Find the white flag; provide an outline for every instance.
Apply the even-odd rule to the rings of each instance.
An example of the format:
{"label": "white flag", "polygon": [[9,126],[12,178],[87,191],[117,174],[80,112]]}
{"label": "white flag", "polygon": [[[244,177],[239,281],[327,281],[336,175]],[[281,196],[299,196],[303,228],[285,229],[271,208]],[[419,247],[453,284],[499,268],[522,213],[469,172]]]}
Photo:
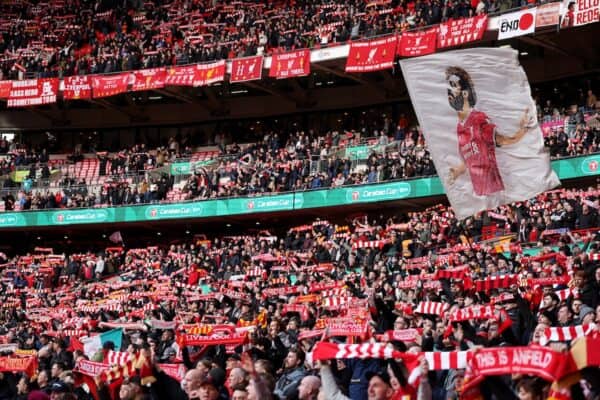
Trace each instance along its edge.
{"label": "white flag", "polygon": [[433,160],[450,202],[458,218],[462,219],[486,209],[491,209],[503,204],[529,199],[560,184],[558,178],[551,168],[548,153],[544,150],[542,133],[537,122],[536,109],[525,73],[519,64],[516,51],[508,48],[476,48],[435,54],[422,57],[402,60],[401,66],[411,99]]}

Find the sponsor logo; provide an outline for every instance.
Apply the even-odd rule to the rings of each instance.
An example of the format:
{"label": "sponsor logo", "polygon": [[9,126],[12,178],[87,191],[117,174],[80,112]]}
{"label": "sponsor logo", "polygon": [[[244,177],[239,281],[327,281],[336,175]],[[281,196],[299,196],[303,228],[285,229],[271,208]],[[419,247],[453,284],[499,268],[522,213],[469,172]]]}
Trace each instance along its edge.
{"label": "sponsor logo", "polygon": [[405,198],[411,194],[411,187],[409,183],[403,182],[398,182],[398,183],[378,185],[375,185],[347,191],[346,198],[348,202],[354,202],[361,201],[366,202],[370,201],[393,200]]}
{"label": "sponsor logo", "polygon": [[74,211],[62,212],[54,213],[52,219],[56,224],[73,224],[96,223],[105,222],[108,218],[108,214],[106,210],[80,210]]}
{"label": "sponsor logo", "polygon": [[600,165],[600,156],[593,156],[583,160],[581,167],[583,174],[591,175],[599,173],[598,169]]}
{"label": "sponsor logo", "polygon": [[534,25],[535,19],[532,13],[527,12],[522,14],[519,18],[510,19],[505,19],[501,21],[500,26],[500,32],[505,33],[523,31],[527,31]]}
{"label": "sponsor logo", "polygon": [[151,207],[146,210],[145,214],[147,219],[177,218],[190,217],[198,217],[202,215],[203,208],[201,204],[196,204],[192,205],[172,205]]}

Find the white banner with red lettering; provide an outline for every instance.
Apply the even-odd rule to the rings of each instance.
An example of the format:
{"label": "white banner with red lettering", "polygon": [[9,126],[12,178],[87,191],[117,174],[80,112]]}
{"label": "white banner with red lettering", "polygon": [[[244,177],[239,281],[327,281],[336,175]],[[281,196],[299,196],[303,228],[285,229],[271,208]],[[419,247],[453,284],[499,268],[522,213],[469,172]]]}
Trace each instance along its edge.
{"label": "white banner with red lettering", "polygon": [[542,133],[537,120],[536,109],[525,72],[519,64],[517,51],[507,48],[475,48],[433,54],[417,58],[404,59],[400,62],[414,108],[437,170],[449,200],[458,218],[462,219],[486,209],[492,209],[504,204],[526,200],[561,184],[551,168],[548,155],[544,150]]}
{"label": "white banner with red lettering", "polygon": [[243,82],[255,80],[259,80],[262,78],[263,62],[263,56],[253,56],[255,57],[238,58],[232,59],[232,66],[230,78],[230,82],[234,83],[239,82]]}
{"label": "white banner with red lettering", "polygon": [[67,100],[76,99],[90,99],[92,96],[92,83],[89,75],[84,75],[82,76],[73,76],[65,77],[64,80],[63,99]]}
{"label": "white banner with red lettering", "polygon": [[225,60],[221,60],[216,62],[205,64],[199,64],[195,66],[193,86],[206,86],[214,83],[223,81],[225,77],[226,65]]}
{"label": "white banner with red lettering", "polygon": [[356,42],[350,44],[349,54],[347,58],[345,72],[367,72],[383,70],[392,68],[396,52],[397,42],[397,37],[393,36],[387,38]]}
{"label": "white banner with red lettering", "polygon": [[536,28],[544,27],[549,26],[554,26],[559,24],[560,17],[561,3],[554,2],[537,6],[536,17]]}
{"label": "white banner with red lettering", "polygon": [[150,69],[146,69],[134,71],[131,74],[131,91],[140,91],[164,88],[167,72],[165,68],[154,68]]}
{"label": "white banner with red lettering", "polygon": [[406,57],[422,56],[435,52],[438,32],[438,28],[436,27],[427,30],[414,32],[404,32],[400,38],[398,50],[399,56]]}
{"label": "white banner with red lettering", "polygon": [[439,25],[438,38],[438,48],[458,46],[463,44],[481,39],[486,29],[488,21],[487,15],[483,15],[474,17],[448,21]]}
{"label": "white banner with red lettering", "polygon": [[271,66],[269,72],[269,76],[274,78],[281,79],[303,76],[310,74],[310,50],[304,49],[285,53],[277,54],[272,55]]}
{"label": "white banner with red lettering", "polygon": [[47,79],[37,79],[16,81],[12,81],[11,89],[8,97],[7,104],[8,107],[22,107],[56,103],[59,84],[58,78],[49,78]]}
{"label": "white banner with red lettering", "polygon": [[499,16],[498,27],[498,39],[500,40],[507,39],[524,35],[534,33],[536,25],[535,23],[536,19],[536,8],[528,9],[509,13]]}
{"label": "white banner with red lettering", "polygon": [[111,96],[126,92],[128,88],[129,80],[129,73],[119,73],[121,74],[103,76],[97,75],[92,76],[92,82],[93,98],[99,98]]}
{"label": "white banner with red lettering", "polygon": [[564,28],[584,25],[600,21],[600,0],[563,0],[561,11],[561,28]]}

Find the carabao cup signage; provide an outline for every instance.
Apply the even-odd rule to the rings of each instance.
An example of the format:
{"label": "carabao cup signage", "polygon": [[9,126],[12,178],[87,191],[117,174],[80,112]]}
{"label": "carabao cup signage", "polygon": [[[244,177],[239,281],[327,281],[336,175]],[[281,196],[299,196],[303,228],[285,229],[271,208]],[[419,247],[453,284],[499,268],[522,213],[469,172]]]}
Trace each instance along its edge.
{"label": "carabao cup signage", "polygon": [[[287,194],[285,195],[280,195],[269,197],[269,196],[253,198],[242,200],[244,203],[246,212],[260,212],[283,211],[302,208],[303,198],[301,194]],[[233,210],[237,207],[229,207]]]}
{"label": "carabao cup signage", "polygon": [[26,225],[26,222],[24,218],[21,214],[11,213],[0,213],[0,227],[5,227],[22,226]]}
{"label": "carabao cup signage", "polygon": [[62,225],[73,224],[87,224],[108,222],[108,212],[104,209],[84,209],[80,210],[72,210],[53,212],[51,220],[54,224]]}
{"label": "carabao cup signage", "polygon": [[588,175],[594,175],[599,173],[600,159],[600,155],[597,155],[585,158],[581,164],[581,170],[583,174]]}
{"label": "carabao cup signage", "polygon": [[396,182],[394,183],[384,184],[353,188],[346,189],[346,199],[348,203],[365,202],[371,202],[402,199],[411,195],[411,185],[407,182]]}
{"label": "carabao cup signage", "polygon": [[202,216],[203,208],[203,204],[199,203],[191,203],[187,204],[180,204],[164,205],[148,206],[145,211],[145,215],[146,219],[151,220],[181,218],[198,217]]}

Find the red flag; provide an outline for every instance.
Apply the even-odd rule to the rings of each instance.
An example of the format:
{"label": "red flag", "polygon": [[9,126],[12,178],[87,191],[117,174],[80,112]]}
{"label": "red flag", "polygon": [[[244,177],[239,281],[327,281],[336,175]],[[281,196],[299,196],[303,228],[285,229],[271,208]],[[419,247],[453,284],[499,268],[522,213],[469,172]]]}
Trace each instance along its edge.
{"label": "red flag", "polygon": [[16,107],[33,106],[37,105],[55,103],[57,96],[59,81],[55,78],[50,78],[48,79],[37,79],[17,81],[12,81],[12,86],[9,95],[7,105],[9,107]]}
{"label": "red flag", "polygon": [[196,65],[192,65],[190,66],[177,66],[168,68],[166,77],[165,82],[166,85],[179,86],[192,86],[194,82],[195,71]]}
{"label": "red flag", "polygon": [[167,72],[165,68],[153,68],[151,69],[147,69],[135,71],[132,74],[132,91],[140,91],[164,88]]}
{"label": "red flag", "polygon": [[71,76],[64,78],[63,98],[67,100],[74,99],[90,99],[92,96],[92,87],[91,80],[89,75],[84,75],[82,76]]}
{"label": "red flag", "polygon": [[396,52],[397,42],[397,36],[361,42],[355,42],[351,43],[346,65],[345,72],[364,72],[377,71],[392,68]]}
{"label": "red flag", "polygon": [[226,65],[225,60],[221,60],[216,62],[205,64],[199,64],[195,66],[193,86],[205,86],[209,85],[213,83],[220,82],[224,80],[226,69]]}
{"label": "red flag", "polygon": [[457,20],[453,20],[440,24],[438,35],[438,48],[452,47],[481,39],[486,29],[488,21],[487,14],[479,16]]}
{"label": "red flag", "polygon": [[272,57],[271,66],[269,72],[269,76],[279,79],[290,78],[294,77],[305,76],[310,73],[310,50],[306,49],[279,54],[274,54]]}
{"label": "red flag", "polygon": [[97,75],[92,77],[93,98],[98,98],[111,96],[126,92],[129,82],[130,73],[121,73],[116,75],[104,76]]}
{"label": "red flag", "polygon": [[232,60],[232,68],[230,78],[230,82],[234,83],[237,82],[243,82],[247,81],[258,80],[262,78],[263,60],[263,56],[253,56],[255,57],[237,58]]}
{"label": "red flag", "polygon": [[123,243],[122,235],[121,235],[120,231],[115,231],[114,233],[110,235],[109,240],[114,243]]}
{"label": "red flag", "polygon": [[0,99],[5,99],[9,97],[12,86],[12,81],[11,81],[5,80],[7,81],[0,81]]}
{"label": "red flag", "polygon": [[402,33],[399,43],[399,54],[403,57],[409,57],[426,55],[435,52],[438,31],[437,27],[423,31]]}

